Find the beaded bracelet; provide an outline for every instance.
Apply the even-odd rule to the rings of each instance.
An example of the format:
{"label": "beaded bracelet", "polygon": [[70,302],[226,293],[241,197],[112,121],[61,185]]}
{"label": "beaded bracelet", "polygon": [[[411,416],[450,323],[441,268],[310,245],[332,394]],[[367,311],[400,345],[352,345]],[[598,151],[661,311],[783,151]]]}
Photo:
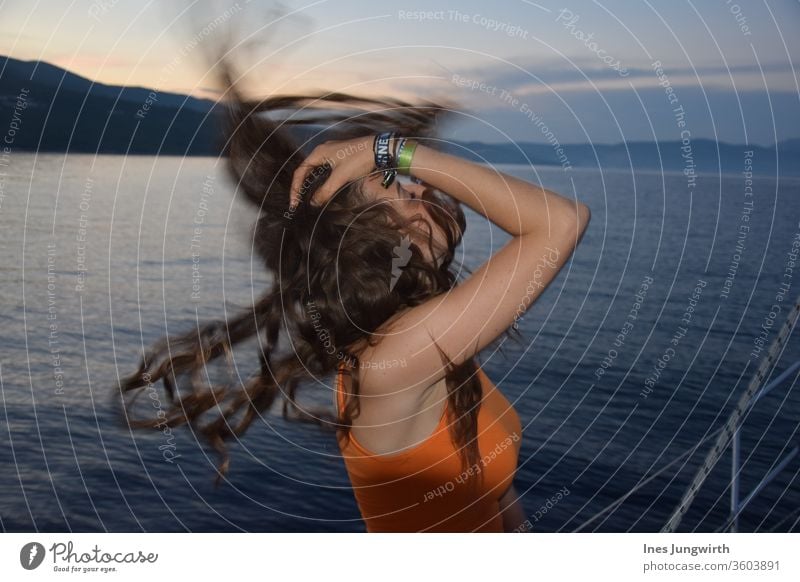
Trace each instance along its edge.
{"label": "beaded bracelet", "polygon": [[406,141],[406,138],[397,138],[396,137],[394,146],[393,157],[395,161],[396,162],[398,158],[398,154],[404,145]]}

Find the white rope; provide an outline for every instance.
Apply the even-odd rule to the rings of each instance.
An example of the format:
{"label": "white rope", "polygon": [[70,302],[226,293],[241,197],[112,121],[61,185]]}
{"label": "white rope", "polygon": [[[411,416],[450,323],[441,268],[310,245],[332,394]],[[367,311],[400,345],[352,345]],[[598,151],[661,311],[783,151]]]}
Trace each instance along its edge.
{"label": "white rope", "polygon": [[660,532],[674,532],[699,492],[700,487],[724,452],[748,407],[753,396],[762,385],[774,365],[777,355],[794,326],[800,312],[800,296],[798,296],[779,333],[771,345],[766,356],[762,361],[735,409],[724,426],[715,444],[709,452],[703,464],[697,472],[691,484],[684,494],[682,500]]}

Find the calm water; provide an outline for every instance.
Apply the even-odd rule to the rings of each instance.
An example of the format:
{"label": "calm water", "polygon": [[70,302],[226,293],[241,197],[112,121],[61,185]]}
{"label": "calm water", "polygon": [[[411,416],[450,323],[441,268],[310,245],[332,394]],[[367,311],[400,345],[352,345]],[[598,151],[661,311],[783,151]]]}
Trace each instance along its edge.
{"label": "calm water", "polygon": [[[277,410],[253,426],[233,451],[229,482],[214,490],[210,465],[217,459],[188,429],[177,431],[173,463],[164,462],[165,435],[129,431],[115,421],[109,402],[117,376],[130,373],[144,344],[244,306],[268,283],[249,253],[248,228],[253,214],[238,201],[215,159],[14,154],[0,191],[0,239],[2,246],[0,368],[3,413],[0,417],[0,526],[6,531],[364,531],[334,438],[316,428],[284,421]],[[576,254],[522,321],[523,341],[481,354],[486,371],[518,409],[525,430],[516,486],[536,531],[659,531],[714,440],[695,446],[724,423],[760,362],[750,352],[784,280],[791,284],[767,340],[771,342],[800,289],[800,270],[782,280],[793,239],[800,234],[800,180],[760,178],[755,182],[752,215],[743,223],[744,182],[742,176],[703,176],[690,194],[682,174],[541,170],[502,168],[570,196],[574,192],[593,209],[593,219]],[[800,392],[796,376],[757,405],[743,431],[743,494],[748,492],[798,438]],[[800,530],[800,458],[795,458],[741,516],[741,531]],[[725,454],[682,524],[681,530],[714,531],[727,517],[730,453]],[[506,238],[473,214],[463,247],[465,263],[474,269]],[[698,279],[705,282],[686,332],[667,353]],[[750,226],[728,296],[722,294],[742,223]],[[238,351],[235,370],[243,377],[258,364],[253,349]],[[781,371],[800,357],[796,330],[776,368]],[[309,400],[328,405],[331,389],[320,383],[308,387]],[[541,516],[535,512],[564,486],[571,492]],[[646,385],[663,354],[671,354],[652,387]],[[624,326],[634,304],[640,307],[632,328]],[[647,276],[653,279],[643,299],[636,295]],[[623,345],[615,348],[614,339],[623,327],[628,333]],[[192,237],[200,260],[193,272]],[[606,357],[605,374],[596,373]]]}

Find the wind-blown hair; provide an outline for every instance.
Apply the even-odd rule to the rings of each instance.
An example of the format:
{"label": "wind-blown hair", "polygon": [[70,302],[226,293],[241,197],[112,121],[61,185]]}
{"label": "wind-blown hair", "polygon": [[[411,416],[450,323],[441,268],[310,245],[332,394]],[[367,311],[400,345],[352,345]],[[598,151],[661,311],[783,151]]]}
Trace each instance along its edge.
{"label": "wind-blown hair", "polygon": [[[365,196],[359,179],[346,185],[323,207],[308,202],[330,172],[324,165],[311,171],[298,207],[289,211],[289,191],[293,173],[316,142],[374,134],[390,129],[435,145],[435,127],[451,108],[425,101],[411,103],[396,99],[374,99],[339,93],[281,96],[257,100],[244,99],[236,87],[230,65],[218,64],[226,94],[223,149],[236,194],[252,205],[256,218],[252,232],[252,245],[271,277],[271,284],[249,308],[226,320],[210,321],[185,334],[161,339],[144,352],[138,369],[120,382],[122,408],[129,427],[176,427],[188,422],[220,454],[216,483],[228,473],[230,461],[226,441],[237,438],[282,395],[282,416],[337,429],[341,438],[348,439],[353,418],[358,414],[358,383],[359,348],[379,342],[382,325],[401,309],[416,306],[454,287],[458,278],[451,264],[467,224],[457,201],[428,187],[423,195],[435,223],[447,234],[447,252],[437,264],[428,263],[417,243],[409,242],[410,258],[391,286],[392,259],[404,233],[419,226],[408,221],[386,201],[372,201]],[[455,367],[433,341],[447,369],[449,432],[465,467],[478,462],[477,421],[482,393],[474,359]],[[302,381],[328,376],[341,368],[351,377],[352,394],[340,417],[325,410],[307,411],[295,399]],[[203,381],[206,365],[223,355],[230,361],[234,347],[251,338],[258,338],[259,371],[236,385]],[[163,380],[169,408],[158,418],[133,418],[131,405],[144,386]],[[201,425],[200,416],[215,413],[214,417]],[[433,242],[430,230],[424,233],[432,251]],[[187,389],[179,389],[180,377],[185,377]]]}

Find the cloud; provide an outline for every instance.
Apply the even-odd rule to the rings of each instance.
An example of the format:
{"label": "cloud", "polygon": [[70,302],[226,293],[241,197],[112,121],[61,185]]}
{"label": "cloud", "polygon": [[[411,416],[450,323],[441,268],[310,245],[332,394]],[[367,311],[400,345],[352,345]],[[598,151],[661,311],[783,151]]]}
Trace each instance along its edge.
{"label": "cloud", "polygon": [[[630,90],[631,84],[638,88],[658,87],[658,80],[651,66],[626,67],[628,74],[622,78],[619,72],[589,59],[574,59],[568,63],[561,61],[541,61],[528,58],[508,59],[505,65],[495,60],[466,69],[456,70],[438,65],[438,73],[446,75],[454,73],[520,96],[565,91]],[[739,64],[727,68],[723,65],[698,65],[693,68],[688,65],[662,67],[673,87],[702,86],[727,87],[733,90],[764,90],[764,77],[769,90],[791,91],[796,89],[797,76],[790,64],[776,62],[763,64]]]}

